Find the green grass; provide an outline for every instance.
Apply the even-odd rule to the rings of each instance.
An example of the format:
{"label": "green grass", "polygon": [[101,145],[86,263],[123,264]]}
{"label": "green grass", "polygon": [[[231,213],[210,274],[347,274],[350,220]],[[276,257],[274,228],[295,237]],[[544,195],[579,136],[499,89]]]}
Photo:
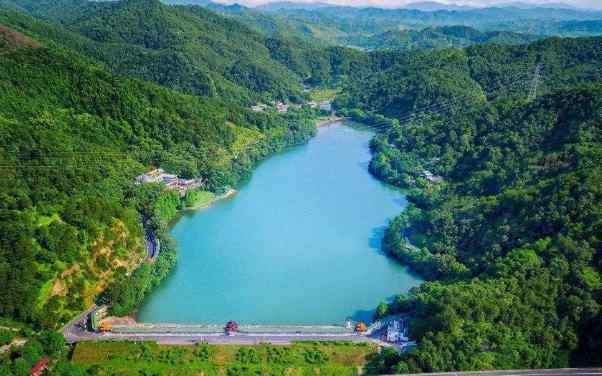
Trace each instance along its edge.
{"label": "green grass", "polygon": [[28,327],[24,323],[17,321],[7,317],[0,317],[0,327],[11,328],[16,330],[20,330]]}
{"label": "green grass", "polygon": [[376,351],[375,345],[340,342],[321,343],[317,342],[305,343],[301,342],[290,345],[274,345],[264,344],[252,346],[232,345],[198,345],[192,346],[158,345],[154,343],[112,342],[83,342],[77,344],[72,355],[73,362],[87,369],[99,369],[121,375],[138,375],[144,372],[163,375],[258,375],[334,375],[338,376],[357,375],[365,363],[368,356]]}
{"label": "green grass", "polygon": [[36,307],[41,310],[43,307],[47,302],[50,297],[54,283],[54,278],[50,279],[45,282],[44,283],[40,289],[37,299],[36,303]]}
{"label": "green grass", "polygon": [[234,123],[228,122],[227,125],[233,129],[235,134],[235,141],[232,146],[231,150],[235,156],[242,152],[248,147],[256,143],[256,142],[264,137],[261,133],[255,130],[235,125]]}
{"label": "green grass", "polygon": [[16,336],[16,332],[12,330],[0,328],[0,346],[3,346],[11,343],[12,341]]}
{"label": "green grass", "polygon": [[192,191],[187,193],[185,200],[186,207],[201,207],[206,205],[213,201],[215,197],[215,193],[207,191]]}
{"label": "green grass", "polygon": [[38,223],[38,227],[48,226],[49,225],[53,222],[59,220],[61,220],[60,216],[56,213],[55,213],[51,216],[40,216],[39,215],[37,225]]}
{"label": "green grass", "polygon": [[316,89],[312,90],[310,94],[311,100],[318,102],[327,101],[332,101],[338,93],[338,89],[331,89],[319,88],[321,89]]}

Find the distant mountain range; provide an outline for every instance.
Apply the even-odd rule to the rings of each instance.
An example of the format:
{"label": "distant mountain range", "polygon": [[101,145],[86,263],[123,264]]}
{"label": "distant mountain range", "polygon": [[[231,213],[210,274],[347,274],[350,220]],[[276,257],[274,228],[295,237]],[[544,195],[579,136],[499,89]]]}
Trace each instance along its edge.
{"label": "distant mountain range", "polygon": [[280,2],[272,2],[257,6],[256,9],[267,11],[276,11],[282,9],[295,9],[314,10],[334,6],[326,2],[297,3],[293,2],[282,1]]}
{"label": "distant mountain range", "polygon": [[555,3],[551,3],[535,4],[517,1],[511,2],[504,2],[494,5],[497,7],[511,7],[523,9],[549,8],[552,9],[578,9],[577,7],[567,4],[559,2]]}
{"label": "distant mountain range", "polygon": [[[562,3],[549,3],[545,5],[536,5],[523,2],[507,2],[495,7],[480,8],[445,4],[433,1],[414,2],[403,8],[389,9],[371,7],[365,8],[332,5],[325,2],[306,3],[300,2],[275,2],[252,8],[237,4],[229,5],[202,0],[162,0],[170,4],[201,5],[242,22],[253,29],[266,35],[309,41],[314,44],[341,45],[370,49],[407,48],[439,48],[465,46],[478,43],[497,43],[508,44],[525,43],[544,36],[589,36],[602,34],[602,12],[578,9]],[[469,37],[446,34],[446,28],[456,26],[467,28]]]}
{"label": "distant mountain range", "polygon": [[[409,9],[425,11],[438,11],[442,10],[455,11],[459,11],[472,9],[495,8],[507,8],[509,7],[523,9],[539,9],[543,8],[554,9],[585,9],[585,7],[580,7],[561,2],[532,3],[521,1],[505,1],[501,0],[484,6],[449,3],[444,3],[436,1],[420,1],[410,2],[406,5],[393,7],[380,7],[376,5],[352,6],[358,8],[367,8],[374,7],[388,9]],[[282,1],[269,2],[255,6],[249,4],[243,0],[238,1],[228,1],[228,4],[238,4],[266,11],[275,11],[285,9],[289,10],[294,9],[313,10],[331,7],[340,7],[341,5],[337,3],[325,1],[310,1],[306,2]],[[174,0],[182,3],[203,5],[209,0]]]}
{"label": "distant mountain range", "polygon": [[464,10],[475,9],[475,7],[463,5],[447,4],[431,1],[425,1],[421,2],[416,2],[410,3],[402,8],[408,9],[412,9],[424,11],[429,11],[452,10]]}
{"label": "distant mountain range", "polygon": [[522,44],[531,42],[541,38],[534,35],[504,31],[500,31],[482,32],[476,29],[465,26],[445,26],[441,27],[431,27],[420,30],[392,30],[380,34],[364,37],[357,35],[344,40],[345,44],[371,50],[378,49],[412,49],[437,48],[464,47],[476,44],[494,43],[499,44]]}
{"label": "distant mountain range", "polygon": [[[418,1],[411,2],[403,6],[395,7],[382,7],[384,9],[410,9],[424,11],[438,11],[442,10],[457,11],[472,10],[470,9],[499,8],[540,9],[542,8],[557,9],[579,9],[579,7],[560,2],[538,3],[531,3],[519,1],[503,1],[485,6],[478,6],[462,4],[450,4],[434,1]],[[230,1],[226,3],[221,1],[215,1],[222,5],[240,5],[264,11],[276,11],[284,9],[289,10],[295,9],[310,10],[315,10],[332,7],[348,7],[326,1],[307,2],[281,1],[270,2],[254,6],[246,4],[244,0],[239,1]],[[166,2],[183,5],[198,5],[205,6],[213,2],[209,0],[166,0]],[[358,8],[379,8],[381,7],[371,5],[372,6],[347,6]],[[111,1],[109,0],[100,0],[103,1]]]}

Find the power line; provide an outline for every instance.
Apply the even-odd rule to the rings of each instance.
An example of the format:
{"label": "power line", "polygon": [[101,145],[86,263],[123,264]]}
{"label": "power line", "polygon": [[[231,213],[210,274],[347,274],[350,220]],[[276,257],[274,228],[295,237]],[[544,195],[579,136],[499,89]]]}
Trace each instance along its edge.
{"label": "power line", "polygon": [[[445,100],[419,107],[414,108],[401,114],[401,116],[394,118],[403,124],[414,120],[421,116],[430,115],[439,115],[448,110],[464,98],[470,98],[469,94],[456,96],[454,101],[450,100]],[[526,86],[526,79],[529,73],[523,72],[526,74],[516,74],[511,76],[512,81],[511,81],[503,87],[511,90],[512,87],[522,88]],[[543,68],[543,64],[537,64],[535,68],[535,72],[533,77],[535,85],[535,93],[540,79],[541,72]],[[383,124],[370,126],[376,130],[383,130],[388,129],[392,126]]]}
{"label": "power line", "polygon": [[535,69],[529,95],[528,97],[530,101],[535,100],[537,95],[537,90],[539,83],[540,79],[540,75],[543,68],[543,64],[539,63],[538,63],[535,68]]}

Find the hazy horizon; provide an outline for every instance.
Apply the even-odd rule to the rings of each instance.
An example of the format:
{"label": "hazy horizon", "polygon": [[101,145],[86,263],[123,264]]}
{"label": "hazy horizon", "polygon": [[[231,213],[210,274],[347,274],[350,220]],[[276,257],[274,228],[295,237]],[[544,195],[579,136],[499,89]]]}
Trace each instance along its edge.
{"label": "hazy horizon", "polygon": [[[391,8],[402,7],[412,3],[423,2],[422,0],[214,0],[218,2],[230,4],[237,3],[248,6],[256,6],[274,2],[281,2],[283,1],[301,3],[327,3],[336,5],[357,6],[371,6],[387,8]],[[516,2],[538,5],[555,4],[564,4],[575,7],[602,10],[602,2],[599,0],[561,0],[557,1],[553,0],[452,0],[433,0],[439,3],[454,5],[480,7],[490,6],[507,3]]]}

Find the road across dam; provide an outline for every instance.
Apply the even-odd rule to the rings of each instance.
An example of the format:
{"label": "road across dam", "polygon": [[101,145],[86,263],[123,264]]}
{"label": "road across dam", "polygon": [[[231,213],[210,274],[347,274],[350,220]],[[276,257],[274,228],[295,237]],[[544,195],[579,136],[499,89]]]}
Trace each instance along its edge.
{"label": "road across dam", "polygon": [[329,341],[333,340],[342,341],[364,342],[376,340],[355,332],[353,328],[335,325],[239,325],[235,333],[226,333],[223,325],[203,324],[196,324],[140,323],[129,325],[113,325],[110,332],[103,333],[87,330],[86,322],[90,314],[99,308],[95,306],[84,312],[65,326],[62,331],[67,342],[124,340],[133,341],[154,341],[167,344],[187,344],[202,342],[221,344],[225,343],[250,344],[265,342],[276,343],[289,343],[295,341]]}

